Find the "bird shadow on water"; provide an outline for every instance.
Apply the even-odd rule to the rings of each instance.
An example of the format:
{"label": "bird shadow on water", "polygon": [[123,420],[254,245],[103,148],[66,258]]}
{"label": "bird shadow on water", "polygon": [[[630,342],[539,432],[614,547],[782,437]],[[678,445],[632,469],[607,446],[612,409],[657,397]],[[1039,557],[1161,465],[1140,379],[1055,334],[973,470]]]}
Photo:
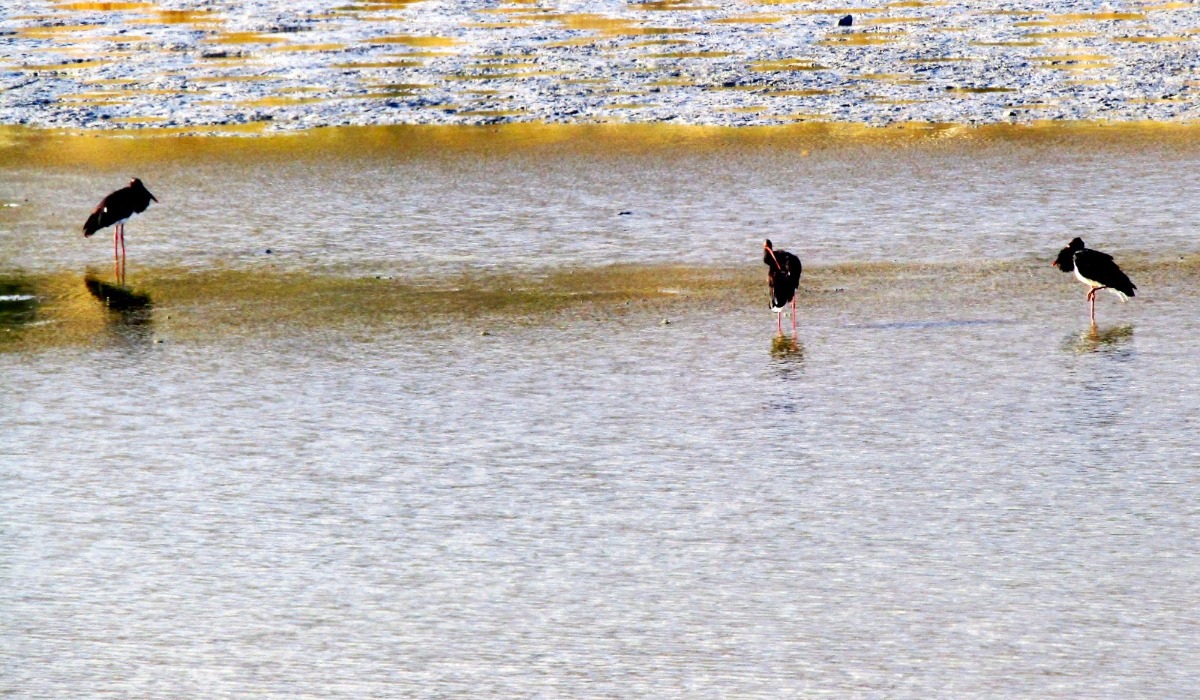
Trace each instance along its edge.
{"label": "bird shadow on water", "polygon": [[1132,356],[1133,349],[1131,344],[1134,336],[1134,325],[1124,325],[1105,329],[1101,329],[1096,326],[1069,335],[1064,342],[1065,349],[1080,355],[1096,353],[1124,356]]}
{"label": "bird shadow on water", "polygon": [[135,291],[125,286],[108,283],[89,274],[84,277],[84,286],[91,295],[104,306],[107,312],[107,329],[116,339],[131,346],[147,346],[151,344],[153,333],[152,313],[153,305],[149,294]]}

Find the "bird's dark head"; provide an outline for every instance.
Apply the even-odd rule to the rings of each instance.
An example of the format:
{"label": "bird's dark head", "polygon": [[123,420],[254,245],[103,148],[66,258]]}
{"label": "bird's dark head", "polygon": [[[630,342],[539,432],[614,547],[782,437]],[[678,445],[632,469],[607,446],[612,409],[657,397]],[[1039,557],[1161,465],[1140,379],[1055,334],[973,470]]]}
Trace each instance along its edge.
{"label": "bird's dark head", "polygon": [[129,187],[136,192],[143,193],[149,197],[152,201],[158,202],[155,196],[149,192],[140,179],[134,177],[130,182]]}
{"label": "bird's dark head", "polygon": [[1074,272],[1074,255],[1077,251],[1085,249],[1084,243],[1081,238],[1076,237],[1071,241],[1067,247],[1061,250],[1056,259],[1052,264],[1063,272]]}
{"label": "bird's dark head", "polygon": [[774,252],[772,242],[768,239],[764,241],[764,251],[763,262],[774,269],[778,270],[780,266]]}

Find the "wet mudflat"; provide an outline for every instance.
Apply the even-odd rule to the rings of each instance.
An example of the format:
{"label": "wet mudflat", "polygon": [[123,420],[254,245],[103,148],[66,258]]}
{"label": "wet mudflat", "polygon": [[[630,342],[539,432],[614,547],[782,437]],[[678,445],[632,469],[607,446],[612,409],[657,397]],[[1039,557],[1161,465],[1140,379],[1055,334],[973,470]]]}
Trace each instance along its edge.
{"label": "wet mudflat", "polygon": [[[1185,235],[1193,216],[1174,200],[1195,188],[1187,153],[1006,146],[975,151],[931,148],[656,153],[613,156],[597,163],[560,154],[328,159],[323,174],[279,160],[143,161],[138,169],[164,203],[129,225],[131,290],[112,288],[105,240],[82,241],[73,222],[120,167],[10,163],[0,230],[10,262],[0,281],[0,457],[2,689],[17,697],[521,695],[711,697],[847,696],[1110,697],[1187,695],[1200,671],[1197,599],[1200,477],[1197,258]],[[1048,263],[1074,234],[1116,254],[1140,288],[1128,305],[1102,295],[1096,332],[1088,330],[1083,287]],[[798,336],[774,340],[756,249],[765,233],[806,260]],[[369,213],[301,196],[332,180],[342,197],[389,174],[396,187],[371,188]],[[193,205],[216,190],[229,193],[238,221]],[[261,227],[246,184],[258,185],[271,227]],[[838,207],[814,203],[840,177]],[[406,206],[431,212],[424,225],[397,214]],[[691,176],[662,180],[682,163]],[[456,198],[432,200],[454,181]]]}
{"label": "wet mudflat", "polygon": [[[997,0],[962,5],[937,2],[872,0],[851,6],[775,0],[751,4],[735,0],[704,2],[576,3],[568,8],[527,2],[343,2],[339,0],[247,0],[232,8],[194,3],[169,9],[159,3],[11,0],[0,15],[7,51],[0,59],[0,122],[52,128],[183,130],[205,132],[294,130],[342,124],[637,123],[772,125],[812,122],[891,124],[925,122],[1026,124],[1042,120],[1191,122],[1198,115],[1193,62],[1200,12],[1191,2],[1131,3],[1119,9],[1069,0],[1019,7]],[[853,26],[838,26],[847,13]]]}

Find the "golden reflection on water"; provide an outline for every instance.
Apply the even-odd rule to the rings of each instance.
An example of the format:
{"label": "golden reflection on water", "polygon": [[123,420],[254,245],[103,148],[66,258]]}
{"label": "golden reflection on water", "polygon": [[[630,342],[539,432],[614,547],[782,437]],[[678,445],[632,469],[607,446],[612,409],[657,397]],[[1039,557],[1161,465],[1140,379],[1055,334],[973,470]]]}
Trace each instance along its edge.
{"label": "golden reflection on water", "polygon": [[[965,146],[1003,142],[1068,144],[1096,148],[1157,145],[1183,150],[1200,147],[1200,125],[1140,122],[1112,124],[1052,121],[1038,121],[1028,125],[1000,124],[975,127],[949,124],[905,123],[884,127],[826,122],[767,127],[720,127],[655,124],[560,124],[526,123],[491,126],[398,126],[326,128],[293,132],[268,132],[269,122],[155,129],[137,133],[30,129],[23,127],[0,127],[0,165],[82,165],[107,170],[183,160],[253,162],[269,157],[282,159],[343,157],[370,158],[465,153],[519,153],[550,149],[579,154],[622,153],[681,149],[693,152],[765,147],[788,150],[838,149],[851,145],[890,147],[933,146],[943,148],[953,140]],[[196,130],[264,134],[257,138],[215,138],[195,134]],[[170,138],[171,148],[162,148],[163,138]]]}
{"label": "golden reflection on water", "polygon": [[677,304],[706,304],[746,293],[760,281],[738,271],[670,266],[619,266],[557,270],[536,274],[461,274],[435,280],[401,280],[383,276],[357,277],[311,272],[284,272],[271,268],[224,269],[136,268],[131,275],[137,280],[137,287],[113,283],[90,271],[82,277],[72,272],[0,275],[0,351],[23,351],[88,344],[116,329],[121,336],[147,336],[154,313],[170,318],[169,334],[178,339],[199,339],[246,334],[292,334],[319,329],[420,326],[445,318],[489,316],[528,322],[564,313],[591,313],[600,308],[616,314],[640,309],[653,314]]}
{"label": "golden reflection on water", "polygon": [[786,361],[796,363],[802,363],[804,359],[804,347],[796,335],[777,335],[773,337],[771,345],[770,354],[775,360]]}
{"label": "golden reflection on water", "polygon": [[[761,302],[762,282],[757,266],[721,267],[650,264],[549,268],[538,271],[511,272],[466,270],[455,272],[372,275],[309,270],[282,270],[273,262],[230,268],[135,267],[129,274],[135,285],[114,284],[106,273],[86,272],[0,273],[0,351],[27,351],[92,343],[117,326],[146,328],[152,315],[159,321],[158,336],[182,341],[244,336],[292,337],[303,333],[418,328],[443,325],[454,320],[491,319],[490,323],[539,325],[560,319],[613,318],[641,314],[651,318],[683,312],[720,313],[755,308]],[[814,316],[850,314],[846,318],[875,316],[877,309],[903,304],[913,320],[860,326],[893,329],[950,329],[994,323],[990,321],[959,321],[945,315],[962,300],[977,298],[980,290],[1009,284],[1014,277],[1038,281],[1021,288],[1026,296],[1002,314],[1020,314],[1038,299],[1062,292],[1058,278],[1041,273],[1044,261],[997,263],[964,271],[953,265],[906,263],[851,263],[806,269],[806,289],[813,294],[806,306]],[[1194,289],[1200,276],[1200,256],[1130,262],[1129,269],[1148,285]],[[1133,336],[1133,325],[1070,334],[1065,345],[1070,352],[1093,352],[1125,347]],[[772,358],[802,360],[805,350],[793,332],[772,339]],[[773,319],[763,322],[762,333],[775,332]]]}
{"label": "golden reflection on water", "polygon": [[1134,330],[1134,325],[1125,325],[1108,328],[1103,330],[1093,325],[1088,329],[1072,336],[1068,339],[1067,346],[1071,351],[1080,354],[1119,351],[1127,349],[1133,338]]}

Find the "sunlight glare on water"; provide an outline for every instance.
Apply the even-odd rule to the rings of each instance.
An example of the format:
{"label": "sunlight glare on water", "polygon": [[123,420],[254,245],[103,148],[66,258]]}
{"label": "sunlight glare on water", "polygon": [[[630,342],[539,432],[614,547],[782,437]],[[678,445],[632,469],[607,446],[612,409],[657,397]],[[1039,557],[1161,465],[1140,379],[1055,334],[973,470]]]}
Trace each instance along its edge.
{"label": "sunlight glare on water", "polygon": [[[1187,154],[1052,152],[1005,145],[972,153],[950,149],[663,156],[434,158],[407,163],[381,158],[312,163],[160,163],[147,182],[163,203],[129,226],[131,279],[141,273],[151,293],[121,296],[82,270],[105,262],[106,242],[79,238],[75,221],[118,175],[112,170],[14,166],[2,184],[0,233],[18,274],[0,279],[0,332],[28,338],[46,323],[73,335],[59,344],[0,339],[0,658],[0,693],[17,697],[878,697],[1187,697],[1200,673],[1200,477],[1196,265],[1171,266],[1197,216],[1175,198],[1196,188]],[[222,321],[184,333],[180,323],[240,303],[247,276],[204,277],[221,265],[252,270],[265,246],[305,275],[270,278],[281,290],[308,279],[320,294],[377,301],[356,282],[324,287],[315,269],[425,273],[471,265],[504,270],[677,260],[760,269],[762,236],[824,264],[823,256],[856,264],[805,272],[797,338],[776,339],[764,292],[660,301],[658,307],[625,298],[511,314],[502,307],[339,323],[274,295],[240,312],[278,322],[271,333]],[[1048,263],[1075,233],[1139,254],[1138,297],[1123,305],[1104,294],[1098,331],[1088,332],[1082,286]],[[1040,257],[987,274],[915,263]],[[176,262],[204,286],[190,297],[160,278]],[[904,264],[874,269],[857,263],[895,258]]]}

